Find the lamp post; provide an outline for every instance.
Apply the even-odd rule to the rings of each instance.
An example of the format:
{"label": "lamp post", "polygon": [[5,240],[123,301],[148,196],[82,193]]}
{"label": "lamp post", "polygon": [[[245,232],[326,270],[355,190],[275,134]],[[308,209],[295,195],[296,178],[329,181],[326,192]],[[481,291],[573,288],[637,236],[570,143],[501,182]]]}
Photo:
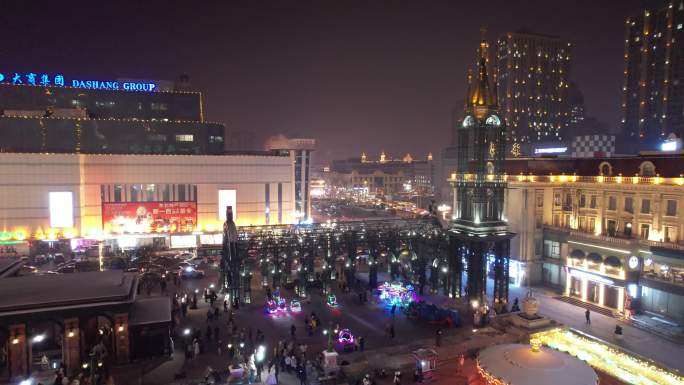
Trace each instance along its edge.
{"label": "lamp post", "polygon": [[334,351],[333,346],[333,332],[327,329],[324,329],[323,331],[324,335],[326,335],[328,336],[327,347],[327,352],[332,352]]}

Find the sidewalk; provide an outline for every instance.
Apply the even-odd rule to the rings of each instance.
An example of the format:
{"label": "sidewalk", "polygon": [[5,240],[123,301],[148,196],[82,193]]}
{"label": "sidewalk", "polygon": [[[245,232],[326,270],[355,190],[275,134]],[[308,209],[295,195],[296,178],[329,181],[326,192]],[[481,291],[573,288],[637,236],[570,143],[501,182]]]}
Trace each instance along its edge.
{"label": "sidewalk", "polygon": [[[672,369],[684,374],[684,362],[681,358],[684,354],[684,344],[675,342],[660,335],[644,329],[643,325],[636,326],[628,322],[624,322],[615,318],[592,312],[591,317],[591,324],[587,325],[584,316],[585,308],[580,307],[555,299],[558,293],[546,287],[533,287],[531,290],[540,303],[539,313],[569,327],[575,328],[600,339],[613,343],[644,357],[650,358]],[[430,294],[426,285],[424,298],[428,301],[441,306],[446,303],[454,304],[456,301],[440,294]],[[511,301],[516,297],[522,300],[531,288],[509,286],[509,297]],[[614,337],[614,327],[619,323],[623,326],[624,341],[616,341]],[[378,282],[389,280],[389,273],[378,273]],[[493,281],[488,279],[487,292],[490,296],[493,291]],[[357,277],[367,283],[367,273],[357,273]],[[659,321],[651,320],[651,324]]]}

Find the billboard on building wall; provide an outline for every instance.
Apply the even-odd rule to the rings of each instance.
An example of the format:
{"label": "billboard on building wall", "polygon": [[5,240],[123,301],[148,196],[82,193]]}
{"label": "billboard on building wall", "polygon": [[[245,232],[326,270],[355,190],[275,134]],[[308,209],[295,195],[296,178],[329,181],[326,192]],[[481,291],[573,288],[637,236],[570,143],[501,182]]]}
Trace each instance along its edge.
{"label": "billboard on building wall", "polygon": [[197,222],[197,202],[128,202],[124,203],[103,203],[102,208],[103,231],[113,233],[150,233],[159,232],[163,233],[174,232],[193,232]]}

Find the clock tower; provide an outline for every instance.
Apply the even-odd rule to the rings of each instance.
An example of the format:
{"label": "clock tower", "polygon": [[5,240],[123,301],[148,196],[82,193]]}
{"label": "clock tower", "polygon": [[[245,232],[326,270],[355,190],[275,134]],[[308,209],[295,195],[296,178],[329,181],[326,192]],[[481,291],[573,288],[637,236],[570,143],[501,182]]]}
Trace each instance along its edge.
{"label": "clock tower", "polygon": [[494,306],[506,304],[508,300],[508,278],[510,239],[515,235],[508,231],[504,210],[505,200],[506,178],[502,167],[505,155],[506,129],[505,123],[500,117],[495,84],[489,80],[486,55],[488,44],[484,39],[479,45],[478,70],[475,80],[470,77],[463,118],[456,130],[456,145],[458,156],[457,172],[451,175],[450,181],[454,194],[453,210],[454,217],[451,227],[455,257],[465,261],[467,274],[466,297],[473,307],[478,307],[486,303],[487,271],[494,270]]}

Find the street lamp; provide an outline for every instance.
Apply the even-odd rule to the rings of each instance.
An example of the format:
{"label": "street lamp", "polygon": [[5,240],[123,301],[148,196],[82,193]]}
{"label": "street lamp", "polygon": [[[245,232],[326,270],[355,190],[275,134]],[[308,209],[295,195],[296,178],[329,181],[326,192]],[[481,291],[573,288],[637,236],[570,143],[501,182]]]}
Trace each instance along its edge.
{"label": "street lamp", "polygon": [[332,335],[334,334],[327,329],[323,329],[323,334],[328,336],[328,353],[332,353],[333,352],[332,343]]}

